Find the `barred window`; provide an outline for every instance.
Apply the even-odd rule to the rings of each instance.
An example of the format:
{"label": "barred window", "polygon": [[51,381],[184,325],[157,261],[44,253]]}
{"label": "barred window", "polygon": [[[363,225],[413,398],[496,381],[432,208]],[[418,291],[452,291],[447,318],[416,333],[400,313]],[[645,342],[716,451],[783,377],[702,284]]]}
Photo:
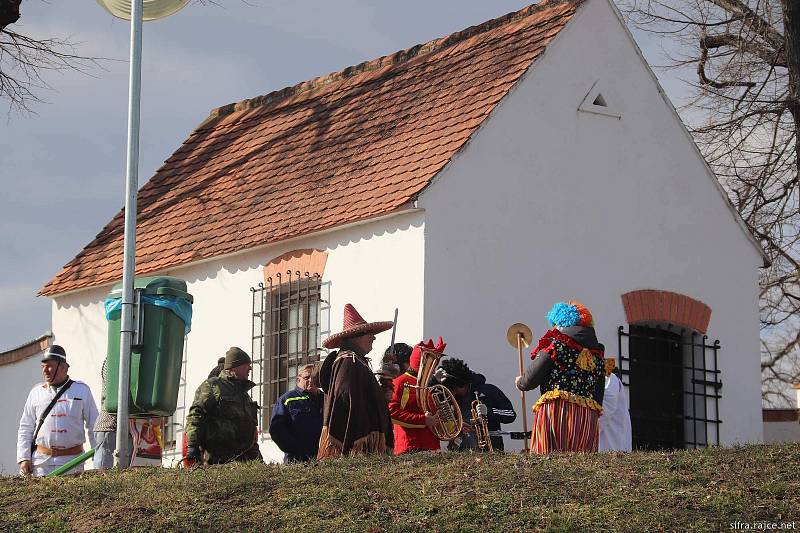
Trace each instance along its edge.
{"label": "barred window", "polygon": [[327,320],[329,307],[327,294],[329,290],[328,284],[323,284],[320,275],[288,271],[286,276],[279,274],[266,278],[266,283],[251,289],[253,296],[253,379],[256,384],[251,395],[262,407],[260,425],[263,431],[267,430],[273,406],[281,395],[295,387],[298,372],[304,365],[319,361],[322,353],[321,338],[323,333],[328,333]]}
{"label": "barred window", "polygon": [[718,361],[720,346],[719,339],[709,344],[707,336],[666,324],[666,328],[659,326],[630,325],[627,333],[622,325],[618,329],[619,366],[622,382],[628,389],[634,449],[659,450],[682,448],[697,448],[720,444],[719,427],[721,423],[719,406],[722,384]]}

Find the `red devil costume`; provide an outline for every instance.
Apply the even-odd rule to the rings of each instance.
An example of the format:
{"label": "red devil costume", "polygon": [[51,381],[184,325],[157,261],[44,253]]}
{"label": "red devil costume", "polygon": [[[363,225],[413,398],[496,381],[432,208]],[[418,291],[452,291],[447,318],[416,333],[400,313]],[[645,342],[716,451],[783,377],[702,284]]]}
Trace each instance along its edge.
{"label": "red devil costume", "polygon": [[394,453],[398,455],[409,452],[425,450],[440,450],[439,440],[425,423],[426,417],[418,403],[417,377],[423,348],[442,354],[446,345],[439,336],[438,344],[434,346],[433,341],[421,342],[414,348],[409,360],[410,370],[394,379],[394,390],[392,398],[389,404],[389,410],[394,426]]}
{"label": "red devil costume", "polygon": [[341,348],[327,356],[320,370],[320,384],[325,392],[322,433],[320,437],[318,459],[347,455],[385,453],[392,442],[392,427],[383,391],[375,379],[365,352],[353,342],[357,337],[368,336],[390,329],[394,322],[367,323],[351,304],[346,304],[344,311],[344,331],[328,338],[322,345],[326,348]]}

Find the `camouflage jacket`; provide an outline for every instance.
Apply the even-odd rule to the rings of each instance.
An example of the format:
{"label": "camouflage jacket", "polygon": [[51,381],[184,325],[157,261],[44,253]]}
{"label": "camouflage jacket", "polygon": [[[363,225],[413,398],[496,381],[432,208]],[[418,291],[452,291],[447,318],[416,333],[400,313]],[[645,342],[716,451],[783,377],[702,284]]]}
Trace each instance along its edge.
{"label": "camouflage jacket", "polygon": [[228,371],[222,371],[219,376],[210,378],[203,382],[197,390],[194,401],[189,411],[186,424],[186,439],[188,447],[199,447],[204,449],[209,463],[219,463],[234,460],[248,460],[261,458],[256,439],[258,404],[249,398],[248,391],[256,385],[248,380],[238,380]]}

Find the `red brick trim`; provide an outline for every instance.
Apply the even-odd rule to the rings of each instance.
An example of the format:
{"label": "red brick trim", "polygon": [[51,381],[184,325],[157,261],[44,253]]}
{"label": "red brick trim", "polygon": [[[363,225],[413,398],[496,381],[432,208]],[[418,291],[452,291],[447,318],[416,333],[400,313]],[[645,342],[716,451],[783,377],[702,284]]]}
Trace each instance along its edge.
{"label": "red brick trim", "polygon": [[796,409],[762,409],[762,418],[763,422],[794,422],[800,420],[800,410]]}
{"label": "red brick trim", "polygon": [[16,348],[0,353],[0,367],[18,362],[43,352],[52,345],[53,338],[51,334],[47,334],[40,337],[26,344]]}
{"label": "red brick trim", "polygon": [[684,295],[673,292],[647,289],[628,292],[621,296],[628,324],[651,321],[656,322],[665,322],[692,329],[704,334],[706,334],[712,310],[708,305]]}
{"label": "red brick trim", "polygon": [[264,266],[264,278],[267,285],[271,284],[269,278],[272,278],[272,284],[275,285],[279,277],[285,280],[288,279],[288,270],[294,273],[299,271],[302,278],[307,273],[311,275],[318,274],[323,275],[328,255],[325,251],[314,249],[298,249],[283,254],[273,259]]}

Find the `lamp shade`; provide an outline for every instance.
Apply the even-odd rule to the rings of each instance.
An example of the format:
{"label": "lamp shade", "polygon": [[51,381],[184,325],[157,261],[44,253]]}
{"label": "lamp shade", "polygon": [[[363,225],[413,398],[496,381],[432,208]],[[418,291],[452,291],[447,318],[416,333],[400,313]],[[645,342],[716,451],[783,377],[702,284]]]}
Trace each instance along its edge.
{"label": "lamp shade", "polygon": [[[149,21],[167,17],[177,12],[188,4],[190,0],[143,0],[143,21]],[[105,9],[112,15],[119,18],[127,20],[131,20],[131,0],[97,0],[97,3]]]}

